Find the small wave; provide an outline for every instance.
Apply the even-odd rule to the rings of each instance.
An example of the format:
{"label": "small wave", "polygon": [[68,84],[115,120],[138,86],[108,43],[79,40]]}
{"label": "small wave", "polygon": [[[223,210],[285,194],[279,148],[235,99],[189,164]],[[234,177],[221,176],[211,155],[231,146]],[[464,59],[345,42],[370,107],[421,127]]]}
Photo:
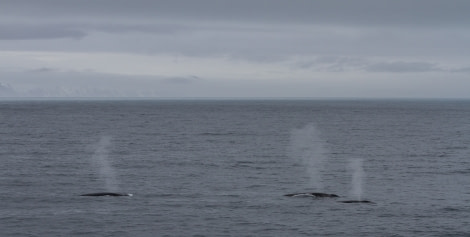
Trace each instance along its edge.
{"label": "small wave", "polygon": [[197,135],[204,136],[222,136],[229,135],[233,135],[233,133],[218,133],[208,132],[204,132],[206,133],[201,133]]}
{"label": "small wave", "polygon": [[253,189],[266,187],[264,185],[258,184],[254,184],[247,186],[246,189]]}
{"label": "small wave", "polygon": [[439,209],[443,212],[459,212],[468,211],[468,208],[454,207],[446,207]]}
{"label": "small wave", "polygon": [[231,132],[206,132],[197,134],[197,135],[202,136],[244,136],[255,135],[254,133],[238,132],[233,131]]}
{"label": "small wave", "polygon": [[449,175],[458,174],[470,174],[470,169],[464,169],[460,170],[456,170],[447,172],[445,173]]}
{"label": "small wave", "polygon": [[468,148],[468,146],[448,146],[450,147],[446,147],[443,149],[448,150],[467,150]]}

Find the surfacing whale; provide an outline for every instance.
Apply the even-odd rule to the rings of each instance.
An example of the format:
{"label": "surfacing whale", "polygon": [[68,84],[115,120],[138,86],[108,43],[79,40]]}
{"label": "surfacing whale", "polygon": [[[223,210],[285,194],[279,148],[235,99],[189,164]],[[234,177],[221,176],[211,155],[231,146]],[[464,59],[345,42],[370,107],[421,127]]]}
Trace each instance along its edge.
{"label": "surfacing whale", "polygon": [[287,194],[283,196],[292,197],[306,197],[323,198],[334,198],[339,197],[338,195],[334,194],[323,193],[317,192],[307,192],[303,193],[297,193]]}
{"label": "surfacing whale", "polygon": [[365,203],[374,204],[374,202],[366,200],[347,200],[343,201],[339,201],[337,202],[346,203]]}
{"label": "surfacing whale", "polygon": [[128,193],[124,193],[108,192],[99,192],[95,193],[90,193],[79,195],[82,196],[96,196],[94,197],[99,196],[132,196],[132,194]]}

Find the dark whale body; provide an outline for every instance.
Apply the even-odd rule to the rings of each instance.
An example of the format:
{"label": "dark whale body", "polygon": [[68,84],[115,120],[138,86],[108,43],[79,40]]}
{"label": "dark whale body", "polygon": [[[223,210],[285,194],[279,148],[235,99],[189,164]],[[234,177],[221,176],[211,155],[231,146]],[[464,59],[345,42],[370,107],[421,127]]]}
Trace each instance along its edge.
{"label": "dark whale body", "polygon": [[99,192],[95,193],[91,193],[79,195],[82,196],[132,196],[132,194],[124,193],[107,192]]}
{"label": "dark whale body", "polygon": [[287,194],[283,196],[292,197],[306,197],[323,198],[334,198],[339,197],[339,196],[335,194],[331,194],[315,192],[309,192],[311,193],[305,192],[307,193],[297,193]]}
{"label": "dark whale body", "polygon": [[374,204],[374,202],[366,200],[348,200],[344,201],[340,201],[338,202],[345,203],[365,203]]}

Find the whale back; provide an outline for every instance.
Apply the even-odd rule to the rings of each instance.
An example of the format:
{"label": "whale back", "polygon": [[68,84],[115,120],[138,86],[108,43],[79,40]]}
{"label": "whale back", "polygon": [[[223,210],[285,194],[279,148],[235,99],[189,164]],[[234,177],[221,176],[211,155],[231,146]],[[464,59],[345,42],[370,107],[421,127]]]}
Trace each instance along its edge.
{"label": "whale back", "polygon": [[90,193],[79,195],[82,196],[96,196],[94,197],[99,196],[131,196],[131,195],[127,193],[123,193],[107,192],[99,192],[95,193]]}
{"label": "whale back", "polygon": [[287,194],[283,196],[292,197],[306,197],[323,198],[334,198],[339,197],[338,195],[334,194],[323,193],[317,192],[307,192],[303,193],[297,193]]}

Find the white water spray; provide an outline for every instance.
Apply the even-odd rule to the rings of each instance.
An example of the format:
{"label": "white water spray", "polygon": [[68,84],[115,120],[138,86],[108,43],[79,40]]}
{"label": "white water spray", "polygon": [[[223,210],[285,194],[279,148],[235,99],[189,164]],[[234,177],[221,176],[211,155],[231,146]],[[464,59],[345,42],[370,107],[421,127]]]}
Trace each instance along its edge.
{"label": "white water spray", "polygon": [[299,160],[305,167],[306,171],[310,178],[310,185],[316,188],[316,191],[320,191],[323,189],[323,185],[321,173],[324,167],[324,161],[326,160],[325,151],[324,145],[320,138],[319,133],[313,124],[311,124],[299,129],[294,129],[291,134],[290,155],[292,157]]}
{"label": "white water spray", "polygon": [[359,159],[357,158],[351,160],[349,166],[352,172],[352,186],[351,193],[352,197],[356,199],[357,200],[362,200],[363,194],[363,181],[365,174],[362,166],[363,162],[363,159]]}
{"label": "white water spray", "polygon": [[93,165],[98,171],[100,179],[104,182],[105,187],[107,191],[112,192],[116,192],[118,189],[118,183],[115,174],[114,170],[111,165],[108,158],[109,151],[109,147],[111,144],[112,136],[102,136],[99,141],[95,149],[95,151],[92,157],[92,161]]}

